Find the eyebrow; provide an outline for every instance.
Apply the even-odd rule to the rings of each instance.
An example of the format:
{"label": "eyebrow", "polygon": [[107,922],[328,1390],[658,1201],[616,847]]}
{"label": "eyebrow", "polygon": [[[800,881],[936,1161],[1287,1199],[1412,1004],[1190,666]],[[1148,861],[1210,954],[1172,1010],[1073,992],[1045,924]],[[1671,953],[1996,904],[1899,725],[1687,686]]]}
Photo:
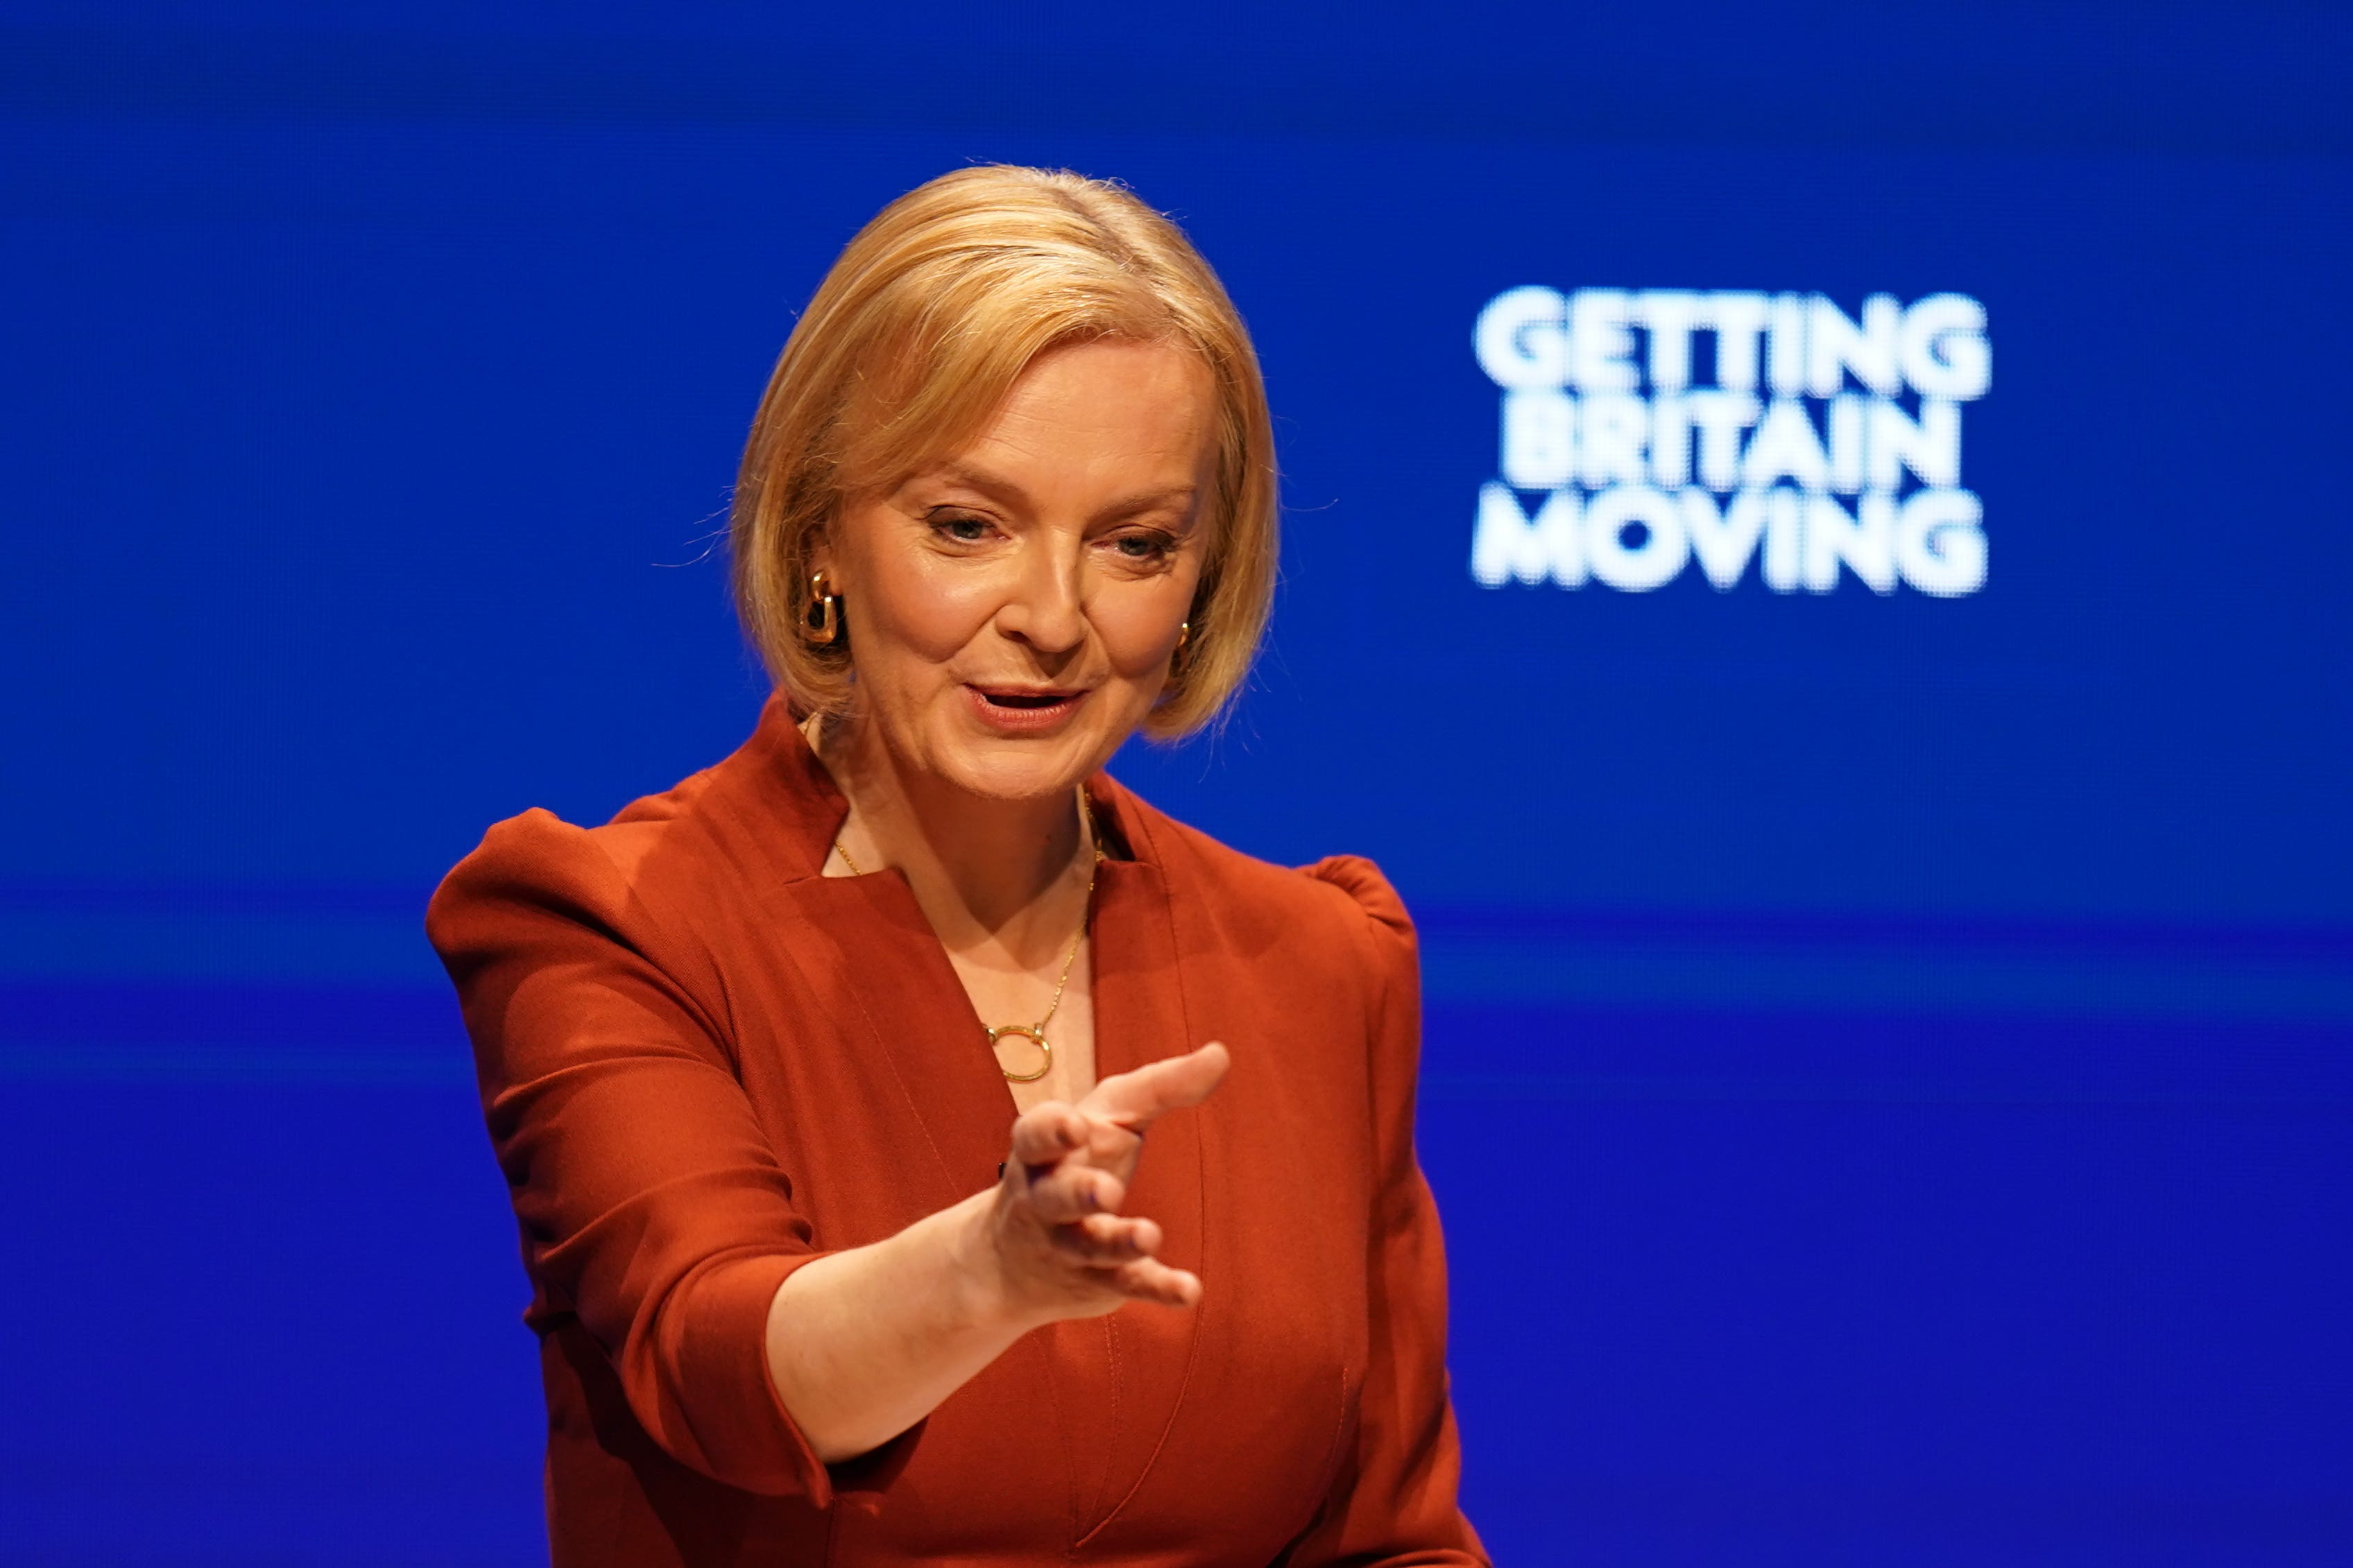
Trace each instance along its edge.
{"label": "eyebrow", "polygon": [[[927,479],[941,479],[963,483],[997,499],[1012,501],[1026,500],[1026,493],[1018,484],[986,468],[952,458],[934,465],[913,477],[911,483]],[[1155,490],[1138,492],[1112,502],[1100,515],[1109,517],[1130,516],[1166,505],[1189,506],[1198,494],[1198,486],[1185,484]]]}

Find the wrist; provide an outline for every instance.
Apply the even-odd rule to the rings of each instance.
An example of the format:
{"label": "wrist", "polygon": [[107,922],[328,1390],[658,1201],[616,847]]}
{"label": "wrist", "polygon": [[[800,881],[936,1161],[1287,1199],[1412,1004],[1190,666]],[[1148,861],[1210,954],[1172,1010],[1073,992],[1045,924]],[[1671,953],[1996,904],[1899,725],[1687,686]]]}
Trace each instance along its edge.
{"label": "wrist", "polygon": [[960,1314],[967,1323],[1017,1336],[1050,1320],[1024,1299],[1000,1244],[998,1190],[992,1188],[977,1193],[951,1208],[943,1216],[953,1219],[949,1254]]}

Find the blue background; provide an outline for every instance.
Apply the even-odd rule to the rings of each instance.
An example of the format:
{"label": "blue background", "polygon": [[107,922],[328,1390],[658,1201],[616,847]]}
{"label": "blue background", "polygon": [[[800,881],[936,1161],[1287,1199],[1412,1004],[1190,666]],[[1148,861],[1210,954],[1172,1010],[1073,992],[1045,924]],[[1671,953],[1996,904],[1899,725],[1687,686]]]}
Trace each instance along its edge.
{"label": "blue background", "polygon": [[[1040,162],[1121,178],[1187,224],[1253,324],[1279,419],[1289,530],[1273,641],[1225,735],[1117,766],[1155,801],[1256,854],[1373,853],[1423,921],[1429,1011],[1421,1149],[1450,1226],[1467,1504],[1502,1560],[1653,1564],[2305,1564],[2353,1561],[2353,852],[2345,460],[2353,319],[2353,112],[2345,13],[2323,5],[1897,7],[897,7],[867,19],[753,7],[15,4],[0,30],[0,1082],[1,1560],[29,1563],[509,1564],[538,1555],[539,1404],[510,1216],[472,1103],[462,1033],[418,924],[425,892],[491,821],[538,804],[591,821],[733,749],[763,693],[728,616],[717,539],[739,443],[769,363],[834,251],[892,195],[967,161]],[[1965,411],[1964,482],[1985,499],[1991,574],[1972,598],[1717,592],[1692,571],[1655,595],[1475,586],[1466,569],[1475,490],[1496,471],[1497,396],[1469,352],[1479,305],[1522,283],[1975,295],[1989,308],[1993,390]]]}

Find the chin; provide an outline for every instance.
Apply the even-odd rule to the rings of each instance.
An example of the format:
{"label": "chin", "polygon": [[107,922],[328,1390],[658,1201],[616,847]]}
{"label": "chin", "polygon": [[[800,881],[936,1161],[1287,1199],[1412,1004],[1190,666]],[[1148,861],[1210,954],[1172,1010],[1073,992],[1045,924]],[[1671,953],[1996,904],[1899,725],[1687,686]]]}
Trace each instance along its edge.
{"label": "chin", "polygon": [[1118,717],[1099,712],[1080,715],[1080,721],[1048,735],[1012,736],[987,733],[959,714],[941,714],[928,750],[933,773],[964,791],[980,798],[1008,802],[1039,800],[1069,792],[1099,768],[1118,749],[1127,731],[1104,720]]}
{"label": "chin", "polygon": [[1007,801],[1036,800],[1068,792],[1093,772],[1098,765],[1093,749],[1071,743],[999,742],[956,746],[941,756],[940,774],[965,792],[982,798]]}
{"label": "chin", "polygon": [[1067,793],[1107,762],[1146,715],[1149,705],[1131,700],[1104,701],[1104,698],[1130,699],[1126,691],[1101,692],[1068,719],[1042,733],[995,733],[986,721],[975,721],[968,695],[959,687],[906,717],[913,722],[894,726],[885,715],[882,725],[886,737],[896,729],[898,741],[888,747],[918,771],[974,797],[1006,803],[1040,800]]}
{"label": "chin", "polygon": [[1038,799],[1067,790],[1096,769],[1095,736],[1057,736],[1031,741],[1001,741],[994,736],[944,736],[930,748],[933,774],[981,799]]}

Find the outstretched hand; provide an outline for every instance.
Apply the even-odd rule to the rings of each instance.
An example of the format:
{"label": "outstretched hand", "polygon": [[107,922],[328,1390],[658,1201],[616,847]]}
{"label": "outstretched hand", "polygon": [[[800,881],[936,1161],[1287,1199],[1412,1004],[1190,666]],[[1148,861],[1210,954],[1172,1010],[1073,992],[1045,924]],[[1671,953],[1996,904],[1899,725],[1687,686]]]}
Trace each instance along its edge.
{"label": "outstretched hand", "polygon": [[1231,1061],[1224,1046],[1212,1042],[1190,1053],[1104,1079],[1076,1105],[1047,1100],[1024,1112],[1014,1124],[1010,1152],[989,1214],[990,1267],[1012,1310],[1042,1322],[1106,1313],[1133,1299],[1188,1307],[1198,1301],[1203,1288],[1198,1276],[1160,1261],[1161,1229],[1152,1219],[1121,1213],[1150,1125],[1164,1113],[1198,1105],[1219,1086]]}

